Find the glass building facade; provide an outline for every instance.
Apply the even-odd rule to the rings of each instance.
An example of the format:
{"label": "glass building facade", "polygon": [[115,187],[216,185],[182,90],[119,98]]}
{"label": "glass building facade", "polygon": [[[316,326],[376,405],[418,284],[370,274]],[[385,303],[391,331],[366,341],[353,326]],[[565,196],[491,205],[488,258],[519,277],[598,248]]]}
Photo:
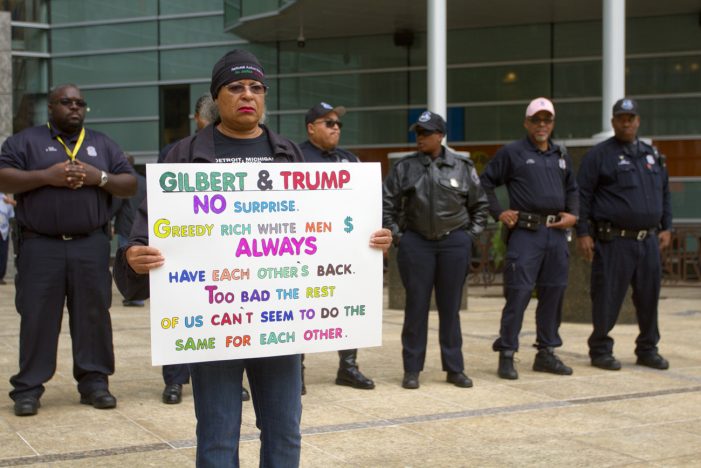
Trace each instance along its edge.
{"label": "glass building facade", "polygon": [[[88,125],[111,136],[140,163],[155,161],[159,147],[194,130],[189,118],[198,97],[207,91],[212,64],[227,50],[243,46],[260,57],[268,77],[268,125],[297,141],[304,139],[303,115],[310,106],[322,100],[350,108],[344,120],[343,146],[359,149],[411,146],[407,126],[426,105],[426,33],[415,32],[410,45],[397,45],[393,34],[322,39],[314,39],[300,49],[295,41],[252,44],[226,31],[228,25],[242,15],[256,15],[285,5],[285,0],[248,1],[236,0],[0,0],[0,8],[12,12],[14,131],[46,120],[46,92],[54,85],[69,82],[80,86],[89,104]],[[452,145],[499,144],[521,136],[524,105],[534,96],[551,96],[557,105],[558,120],[555,136],[561,139],[585,139],[600,131],[601,67],[601,21],[581,21],[449,30],[447,40],[449,141]],[[642,116],[641,134],[653,139],[701,141],[701,30],[698,13],[626,19],[626,90],[639,100]],[[701,176],[700,166],[691,164],[693,174],[676,174]]]}

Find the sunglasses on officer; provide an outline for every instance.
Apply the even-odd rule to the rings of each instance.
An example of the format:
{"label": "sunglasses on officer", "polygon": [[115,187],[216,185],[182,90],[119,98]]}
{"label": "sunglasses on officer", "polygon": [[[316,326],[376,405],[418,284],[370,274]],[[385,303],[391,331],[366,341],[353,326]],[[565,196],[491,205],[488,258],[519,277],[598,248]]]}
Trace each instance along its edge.
{"label": "sunglasses on officer", "polygon": [[343,125],[341,121],[340,120],[326,119],[327,120],[318,121],[314,123],[323,123],[326,127],[330,129],[337,125],[339,129],[341,129]]}
{"label": "sunglasses on officer", "polygon": [[553,123],[554,122],[554,118],[550,117],[542,118],[540,118],[536,116],[532,116],[528,118],[529,122],[535,125],[538,125],[542,123],[549,125]]}
{"label": "sunglasses on officer", "polygon": [[86,101],[82,99],[72,98],[61,98],[56,101],[60,104],[67,107],[73,105],[77,106],[78,107],[83,108],[87,106],[87,102]]}

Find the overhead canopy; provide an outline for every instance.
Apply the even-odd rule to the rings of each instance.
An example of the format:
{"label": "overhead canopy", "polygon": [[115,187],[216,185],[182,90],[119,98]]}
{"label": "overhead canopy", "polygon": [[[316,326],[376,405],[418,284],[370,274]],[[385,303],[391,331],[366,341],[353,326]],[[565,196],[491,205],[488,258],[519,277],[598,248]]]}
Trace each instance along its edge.
{"label": "overhead canopy", "polygon": [[[229,31],[252,42],[296,40],[302,27],[305,39],[390,34],[400,30],[426,31],[426,0],[355,0],[347,1],[325,0],[287,0],[283,8],[262,15],[244,16],[229,26]],[[602,1],[596,0],[447,0],[447,29],[454,29],[540,23],[600,20],[602,15]],[[626,17],[634,17],[668,15],[699,12],[700,8],[699,0],[635,0],[626,2]]]}

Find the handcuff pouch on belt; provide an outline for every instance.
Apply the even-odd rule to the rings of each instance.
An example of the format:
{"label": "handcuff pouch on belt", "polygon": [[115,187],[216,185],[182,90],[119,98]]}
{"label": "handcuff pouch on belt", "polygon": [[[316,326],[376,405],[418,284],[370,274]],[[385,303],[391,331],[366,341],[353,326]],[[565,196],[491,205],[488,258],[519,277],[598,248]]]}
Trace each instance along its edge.
{"label": "handcuff pouch on belt", "polygon": [[608,242],[612,241],[615,237],[612,224],[609,222],[594,222],[595,230],[595,237],[596,239],[604,242]]}

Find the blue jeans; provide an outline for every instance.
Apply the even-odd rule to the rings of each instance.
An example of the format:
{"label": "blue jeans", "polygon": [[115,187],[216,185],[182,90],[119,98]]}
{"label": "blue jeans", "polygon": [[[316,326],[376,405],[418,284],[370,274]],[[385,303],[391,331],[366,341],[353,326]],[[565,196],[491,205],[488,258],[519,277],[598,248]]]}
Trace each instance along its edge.
{"label": "blue jeans", "polygon": [[261,431],[260,467],[299,467],[301,444],[300,422],[301,418],[301,364],[299,354],[264,358],[220,361],[190,364],[190,369],[197,422],[197,444],[196,465],[201,468],[210,467],[214,468],[239,467],[239,446],[242,407],[241,394],[244,369],[249,379],[250,391],[256,416],[256,425]]}

